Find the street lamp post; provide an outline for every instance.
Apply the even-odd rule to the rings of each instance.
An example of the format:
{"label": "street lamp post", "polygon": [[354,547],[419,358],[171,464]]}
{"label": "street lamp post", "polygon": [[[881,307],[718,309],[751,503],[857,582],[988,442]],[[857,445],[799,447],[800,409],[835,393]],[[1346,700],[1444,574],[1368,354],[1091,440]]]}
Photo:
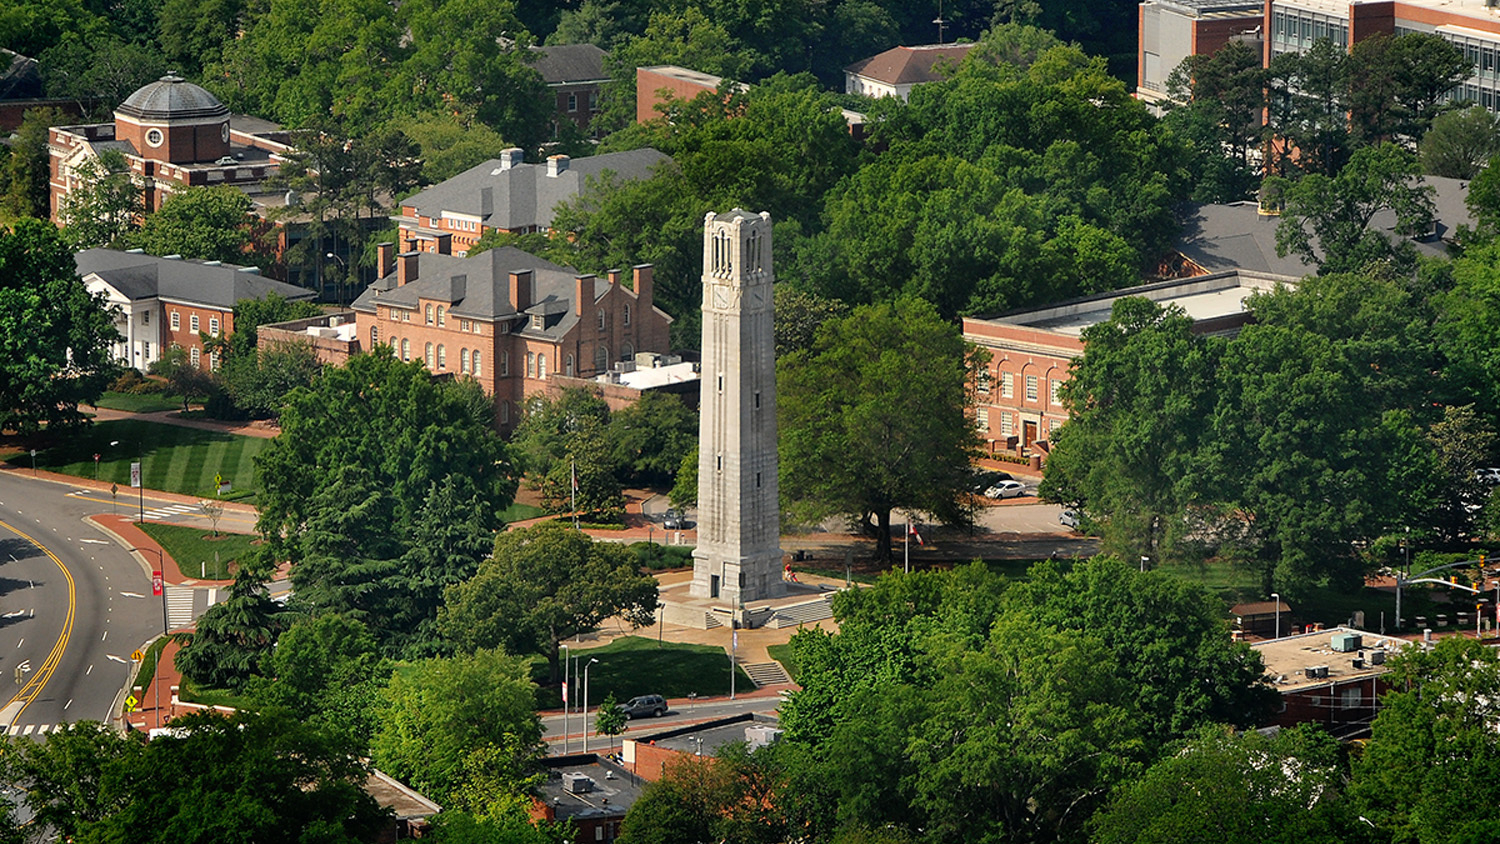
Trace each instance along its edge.
{"label": "street lamp post", "polygon": [[1275,633],[1274,638],[1279,639],[1279,626],[1280,604],[1280,597],[1278,593],[1272,593],[1271,596],[1275,605]]}
{"label": "street lamp post", "polygon": [[584,666],[584,687],[582,703],[583,729],[583,747],[584,753],[588,753],[588,745],[589,731],[587,722],[588,708],[589,670],[592,664],[599,662],[596,658],[590,658],[589,662]]}
{"label": "street lamp post", "polygon": [[163,646],[153,665],[153,679],[152,684],[155,691],[155,709],[158,727],[165,725],[160,705],[160,663],[165,651],[165,642],[168,631],[168,615],[165,597],[164,572],[164,560],[162,552],[158,549],[138,548],[131,548],[131,552],[154,553],[158,558],[158,566],[157,571],[153,573],[153,591],[161,597],[163,625]]}
{"label": "street lamp post", "polygon": [[559,646],[563,653],[564,675],[562,687],[562,698],[564,706],[564,755],[567,755],[570,735],[569,730],[569,716],[570,712],[569,695],[569,664],[570,651],[567,645],[563,644]]}

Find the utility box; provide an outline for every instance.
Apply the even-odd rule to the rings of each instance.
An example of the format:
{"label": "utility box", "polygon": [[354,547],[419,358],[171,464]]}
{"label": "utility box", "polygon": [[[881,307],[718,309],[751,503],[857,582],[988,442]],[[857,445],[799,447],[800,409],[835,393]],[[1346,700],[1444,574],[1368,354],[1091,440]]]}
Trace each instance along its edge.
{"label": "utility box", "polygon": [[594,782],[589,776],[580,772],[563,772],[562,777],[564,788],[567,792],[575,794],[593,792]]}
{"label": "utility box", "polygon": [[1359,650],[1362,646],[1362,634],[1341,632],[1331,635],[1331,649],[1336,652],[1347,653]]}

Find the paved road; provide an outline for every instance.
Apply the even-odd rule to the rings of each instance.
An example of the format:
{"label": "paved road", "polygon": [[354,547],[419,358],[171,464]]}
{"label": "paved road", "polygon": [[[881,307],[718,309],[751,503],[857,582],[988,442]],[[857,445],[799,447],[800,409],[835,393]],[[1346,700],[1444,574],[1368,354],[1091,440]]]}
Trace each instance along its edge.
{"label": "paved road", "polygon": [[[753,712],[772,714],[780,704],[780,697],[772,696],[747,697],[731,700],[726,697],[693,702],[685,705],[675,705],[661,718],[644,718],[629,720],[624,738],[641,738],[653,734],[705,721]],[[575,711],[569,718],[569,739],[566,748],[569,752],[582,752],[585,723],[589,733],[589,750],[604,748],[610,740],[607,736],[592,736],[594,712],[591,708],[586,718]],[[563,755],[565,748],[563,740],[564,726],[563,716],[559,713],[544,715],[542,722],[549,755]],[[615,737],[617,746],[621,737]]]}
{"label": "paved road", "polygon": [[[161,630],[161,606],[152,599],[149,575],[139,560],[83,518],[99,511],[98,505],[69,495],[74,487],[7,474],[0,476],[0,680],[8,692],[0,697],[0,731],[13,735],[41,735],[64,723],[87,719],[109,721],[116,696],[131,676],[130,654]],[[26,666],[32,669],[16,684],[16,668]]]}

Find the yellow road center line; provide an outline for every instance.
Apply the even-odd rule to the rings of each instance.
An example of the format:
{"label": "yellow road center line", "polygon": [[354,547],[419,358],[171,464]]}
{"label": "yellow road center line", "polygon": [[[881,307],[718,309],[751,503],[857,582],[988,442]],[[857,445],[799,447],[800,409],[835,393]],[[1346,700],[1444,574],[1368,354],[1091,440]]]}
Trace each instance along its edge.
{"label": "yellow road center line", "polygon": [[[9,714],[12,724],[41,692],[59,664],[69,642],[76,615],[76,584],[71,573],[58,557],[34,538],[2,520],[0,525],[35,546],[54,562],[62,573],[67,583],[68,591],[67,609],[61,634],[43,664],[34,671],[31,677],[5,707],[0,707]],[[21,706],[12,712],[10,707],[19,702]]]}

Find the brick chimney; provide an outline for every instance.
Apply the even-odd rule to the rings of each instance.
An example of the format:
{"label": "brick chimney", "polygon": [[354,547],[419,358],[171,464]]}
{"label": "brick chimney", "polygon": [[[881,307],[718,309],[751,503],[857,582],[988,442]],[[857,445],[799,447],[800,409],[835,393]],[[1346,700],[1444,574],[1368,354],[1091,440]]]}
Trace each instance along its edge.
{"label": "brick chimney", "polygon": [[567,155],[558,154],[549,156],[547,160],[547,176],[550,178],[556,178],[562,173],[568,170],[570,159]]}
{"label": "brick chimney", "polygon": [[643,316],[652,310],[654,292],[653,288],[654,274],[653,264],[641,264],[633,267],[634,290],[637,297],[637,310]]}
{"label": "brick chimney", "polygon": [[[581,322],[586,323],[594,309],[596,276],[590,274],[575,276],[574,310]],[[589,327],[585,323],[584,328]]]}
{"label": "brick chimney", "polygon": [[397,256],[397,287],[402,286],[417,279],[418,275],[418,258],[421,253],[414,251],[406,251]]}
{"label": "brick chimney", "polygon": [[510,303],[517,314],[525,311],[532,303],[533,270],[522,270],[509,273],[509,295]]}
{"label": "brick chimney", "polygon": [[435,236],[435,250],[438,254],[447,255],[452,255],[452,233],[442,233]]}
{"label": "brick chimney", "polygon": [[391,242],[377,243],[377,278],[387,278],[395,269],[395,244]]}

